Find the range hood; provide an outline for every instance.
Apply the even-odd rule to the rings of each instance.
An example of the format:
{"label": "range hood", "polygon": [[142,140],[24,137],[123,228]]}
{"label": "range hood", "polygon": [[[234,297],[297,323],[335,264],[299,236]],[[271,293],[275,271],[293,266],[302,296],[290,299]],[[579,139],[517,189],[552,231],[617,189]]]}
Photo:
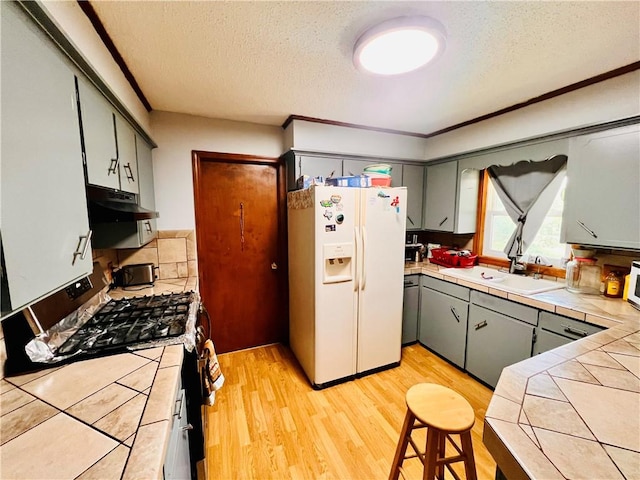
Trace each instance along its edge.
{"label": "range hood", "polygon": [[146,220],[156,218],[160,215],[157,212],[140,207],[137,203],[137,197],[135,194],[122,191],[115,191],[110,189],[87,185],[87,195],[90,223],[92,224],[103,223],[126,222],[135,222],[141,220]]}

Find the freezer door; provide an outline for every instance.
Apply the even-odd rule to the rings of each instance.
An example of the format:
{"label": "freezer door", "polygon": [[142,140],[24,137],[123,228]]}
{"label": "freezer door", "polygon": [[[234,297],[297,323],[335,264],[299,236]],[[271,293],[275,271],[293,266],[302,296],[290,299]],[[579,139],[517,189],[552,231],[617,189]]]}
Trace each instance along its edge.
{"label": "freezer door", "polygon": [[358,189],[342,187],[323,187],[314,187],[315,229],[316,235],[315,246],[315,284],[316,288],[315,321],[315,371],[311,382],[318,385],[354,375],[356,366],[357,253],[356,236],[358,217]]}
{"label": "freezer door", "polygon": [[360,373],[399,362],[401,354],[401,347],[405,233],[407,192],[406,188],[381,189],[375,188],[361,189],[360,212],[361,221],[360,232],[361,241],[359,251],[362,257],[362,265],[357,279],[359,293],[357,335],[357,372]]}

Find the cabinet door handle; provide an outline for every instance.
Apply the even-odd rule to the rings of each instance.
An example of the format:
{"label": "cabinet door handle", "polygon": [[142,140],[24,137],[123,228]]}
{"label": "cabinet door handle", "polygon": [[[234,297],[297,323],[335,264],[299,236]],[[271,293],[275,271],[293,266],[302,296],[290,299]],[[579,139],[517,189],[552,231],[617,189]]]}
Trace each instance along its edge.
{"label": "cabinet door handle", "polygon": [[110,162],[110,165],[108,169],[108,176],[112,174],[116,174],[117,173],[118,159],[116,158],[112,158]]}
{"label": "cabinet door handle", "polygon": [[412,281],[405,281],[404,284],[405,287],[409,286],[413,286],[414,285]]}
{"label": "cabinet door handle", "polygon": [[[130,164],[131,163],[128,163],[123,167],[125,170],[127,180],[132,181],[130,182],[135,182],[135,178],[134,178]],[[127,172],[128,170],[128,174]]]}
{"label": "cabinet door handle", "polygon": [[441,226],[448,220],[448,216],[446,216],[439,224],[439,226]]}
{"label": "cabinet door handle", "polygon": [[586,231],[594,238],[598,238],[596,233],[592,230],[587,227],[582,221],[577,220],[578,225]]}
{"label": "cabinet door handle", "polygon": [[192,430],[194,429],[193,425],[191,425],[190,423],[182,427],[181,428],[182,431],[187,431]]}
{"label": "cabinet door handle", "polygon": [[181,394],[180,398],[175,401],[176,407],[173,416],[176,416],[179,421],[182,417],[181,416],[182,405],[184,397],[184,396],[185,395]]}
{"label": "cabinet door handle", "polygon": [[460,319],[459,316],[456,311],[454,307],[450,307],[451,312],[455,318],[458,323],[460,323]]}
{"label": "cabinet door handle", "polygon": [[144,221],[145,227],[148,233],[152,233],[153,231],[150,221]]}
{"label": "cabinet door handle", "polygon": [[415,225],[415,224],[409,215],[407,215],[407,218],[409,222],[413,225]]}
{"label": "cabinet door handle", "polygon": [[486,320],[483,321],[478,323],[474,325],[475,330],[478,330],[487,326],[488,324]]}
{"label": "cabinet door handle", "polygon": [[[81,260],[84,260],[86,256],[92,235],[92,230],[89,230],[86,235],[79,236],[78,243],[76,249],[73,254],[72,265],[74,265],[79,255]],[[81,250],[82,243],[84,238],[84,245]]]}
{"label": "cabinet door handle", "polygon": [[564,332],[584,337],[588,336],[588,332],[587,332],[583,330],[577,329],[564,324],[561,324],[562,327],[564,327]]}

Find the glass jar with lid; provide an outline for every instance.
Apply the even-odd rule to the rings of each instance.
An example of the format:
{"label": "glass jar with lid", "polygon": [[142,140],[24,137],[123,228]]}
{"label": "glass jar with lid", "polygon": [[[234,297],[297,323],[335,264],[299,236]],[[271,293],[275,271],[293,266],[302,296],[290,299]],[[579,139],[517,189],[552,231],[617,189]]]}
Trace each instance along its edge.
{"label": "glass jar with lid", "polygon": [[589,258],[573,257],[575,258],[566,264],[566,278],[567,290],[574,293],[589,294],[599,294],[600,292],[602,270],[600,266],[596,264],[597,259],[593,258]]}

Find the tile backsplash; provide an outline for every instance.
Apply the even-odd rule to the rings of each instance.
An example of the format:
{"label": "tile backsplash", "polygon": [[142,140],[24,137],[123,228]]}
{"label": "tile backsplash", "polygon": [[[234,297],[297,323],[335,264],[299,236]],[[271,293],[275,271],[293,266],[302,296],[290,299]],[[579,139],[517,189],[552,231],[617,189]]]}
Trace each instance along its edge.
{"label": "tile backsplash", "polygon": [[192,277],[197,277],[197,256],[195,236],[195,230],[165,230],[158,232],[158,237],[141,248],[131,249],[97,249],[93,250],[94,261],[99,261],[108,276],[113,269],[127,265],[145,263],[152,263],[158,268],[157,275],[159,280]]}

